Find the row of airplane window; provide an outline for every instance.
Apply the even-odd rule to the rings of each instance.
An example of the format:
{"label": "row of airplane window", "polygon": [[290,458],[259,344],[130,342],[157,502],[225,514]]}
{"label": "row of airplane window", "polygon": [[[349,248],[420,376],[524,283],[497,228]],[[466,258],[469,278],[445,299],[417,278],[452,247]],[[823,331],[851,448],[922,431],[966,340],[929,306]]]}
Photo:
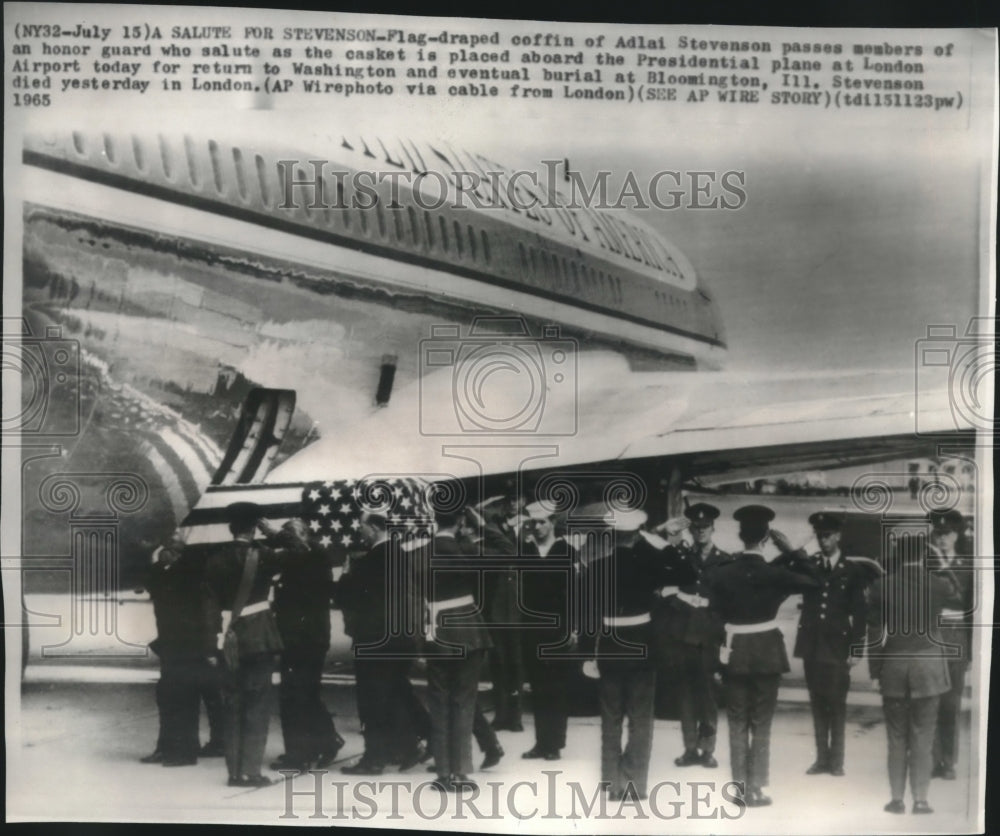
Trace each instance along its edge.
{"label": "row of airplane window", "polygon": [[[441,252],[490,263],[492,258],[489,235],[485,229],[476,230],[470,223],[464,226],[457,220],[451,222],[438,213],[436,229],[431,211],[410,206],[390,210],[391,223],[387,221],[383,203],[376,198],[373,209],[378,236],[387,241],[390,231],[395,242],[433,250],[438,242]],[[535,281],[544,277],[553,282],[556,289],[565,293],[598,295],[621,305],[624,297],[621,277],[546,251],[544,248],[526,247],[519,241],[518,250],[522,270]],[[220,195],[226,193],[221,150],[217,142],[210,140],[208,146],[214,187]],[[244,201],[250,196],[242,149],[233,146],[232,154],[237,190]],[[261,199],[265,206],[271,206],[267,164],[262,155],[255,154],[254,167]],[[202,186],[194,147],[189,137],[184,139],[189,182],[196,188]],[[352,223],[341,180],[335,180],[336,199],[332,205],[339,208],[344,228],[350,230]],[[687,300],[667,291],[655,290],[655,298],[663,306],[687,309]],[[173,165],[168,146],[160,136],[159,146],[162,171],[167,180],[173,180]],[[133,135],[131,144],[135,166],[145,172],[147,162],[142,143]],[[369,235],[371,209],[357,208],[357,225],[362,234]],[[104,155],[112,165],[116,164],[117,152],[112,138],[106,133],[103,138]],[[77,153],[85,155],[84,137],[74,131],[73,140]],[[324,208],[326,223],[332,222],[331,209]]]}

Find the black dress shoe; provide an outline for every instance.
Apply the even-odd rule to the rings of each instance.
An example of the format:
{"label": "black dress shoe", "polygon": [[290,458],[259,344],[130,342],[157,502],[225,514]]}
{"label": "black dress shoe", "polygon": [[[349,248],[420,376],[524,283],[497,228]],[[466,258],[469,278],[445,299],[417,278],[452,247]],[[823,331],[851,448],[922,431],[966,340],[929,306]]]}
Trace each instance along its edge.
{"label": "black dress shoe", "polygon": [[274,783],[270,777],[262,775],[257,775],[253,776],[245,776],[240,779],[240,786],[249,787],[263,787],[270,786]]}
{"label": "black dress shoe", "polygon": [[700,764],[705,767],[714,769],[718,767],[718,762],[711,753],[706,752],[702,754]]}
{"label": "black dress shoe", "polygon": [[824,774],[830,771],[826,763],[821,761],[817,761],[808,768],[805,774],[810,775]]}
{"label": "black dress shoe", "polygon": [[608,794],[608,799],[611,801],[619,801],[623,800],[624,796],[624,790],[618,789],[609,789]]}
{"label": "black dress shoe", "polygon": [[522,758],[527,759],[539,759],[546,758],[547,752],[536,745],[532,748],[522,754]]}
{"label": "black dress shoe", "polygon": [[674,760],[675,765],[679,767],[698,765],[702,763],[702,757],[697,750],[686,750],[683,754]]}
{"label": "black dress shoe", "polygon": [[477,785],[475,781],[468,776],[463,774],[456,774],[450,777],[451,784],[455,791],[463,792],[477,789]]}
{"label": "black dress shoe", "polygon": [[761,789],[749,789],[746,794],[745,802],[748,807],[760,807],[772,805],[772,799],[762,793]]}
{"label": "black dress shoe", "polygon": [[197,765],[197,757],[189,757],[185,758],[164,758],[160,764],[164,767],[180,767],[193,765]]}
{"label": "black dress shoe", "polygon": [[519,720],[513,720],[508,723],[505,728],[510,731],[515,732],[520,732],[524,731],[522,722],[518,719]]}
{"label": "black dress shoe", "polygon": [[275,771],[284,772],[293,772],[300,773],[307,772],[310,768],[310,764],[303,762],[296,762],[285,757],[278,759],[270,764],[270,768]]}
{"label": "black dress shoe", "polygon": [[846,774],[842,766],[834,766],[830,768],[829,773],[831,776],[838,777],[842,777]]}
{"label": "black dress shoe", "polygon": [[559,751],[546,751],[542,756],[544,760],[549,761],[555,761],[561,759],[561,755]]}
{"label": "black dress shoe", "polygon": [[381,775],[384,771],[384,766],[379,764],[367,761],[363,758],[355,764],[341,767],[341,772],[350,775]]}
{"label": "black dress shoe", "polygon": [[912,812],[914,814],[930,814],[934,812],[927,801],[916,801],[913,803]]}
{"label": "black dress shoe", "polygon": [[438,778],[428,784],[431,788],[443,793],[450,792],[455,792],[458,788],[453,783],[450,776],[438,776]]}
{"label": "black dress shoe", "polygon": [[220,757],[224,756],[224,748],[221,742],[211,740],[202,746],[199,751],[199,757]]}
{"label": "black dress shoe", "polygon": [[426,761],[430,757],[430,753],[426,746],[422,743],[416,743],[408,752],[404,754],[399,765],[400,771],[404,771]]}
{"label": "black dress shoe", "polygon": [[895,814],[901,814],[905,813],[905,805],[903,801],[899,799],[895,799],[884,805],[884,811]]}
{"label": "black dress shoe", "polygon": [[944,764],[938,763],[933,766],[931,777],[934,778],[941,778],[944,768]]}
{"label": "black dress shoe", "polygon": [[479,769],[484,770],[497,765],[505,753],[502,747],[498,745],[487,750],[484,754],[484,759]]}
{"label": "black dress shoe", "polygon": [[940,773],[939,777],[945,780],[956,780],[956,773],[953,767],[949,766],[943,766]]}
{"label": "black dress shoe", "polygon": [[315,761],[315,768],[320,769],[324,769],[336,760],[339,753],[345,744],[344,740],[339,734],[335,738],[324,750],[317,754]]}
{"label": "black dress shoe", "polygon": [[164,756],[160,750],[156,750],[148,755],[140,758],[140,762],[146,764],[162,763]]}

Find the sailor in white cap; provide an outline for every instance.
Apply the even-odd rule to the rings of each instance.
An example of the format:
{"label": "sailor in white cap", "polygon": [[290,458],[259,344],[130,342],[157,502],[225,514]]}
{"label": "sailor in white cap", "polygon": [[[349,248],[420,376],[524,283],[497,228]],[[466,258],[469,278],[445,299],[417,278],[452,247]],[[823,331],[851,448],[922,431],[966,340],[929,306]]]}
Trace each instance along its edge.
{"label": "sailor in white cap", "polygon": [[[575,634],[570,621],[570,592],[577,555],[566,540],[555,533],[554,509],[540,501],[525,506],[526,520],[523,527],[526,533],[526,540],[522,552],[526,558],[536,557],[537,564],[522,568],[522,604],[529,614],[523,627],[525,668],[531,687],[531,699],[535,722],[535,745],[521,756],[527,759],[558,760],[565,745],[568,720],[569,692],[575,661],[566,654],[575,644]],[[553,625],[538,625],[537,615],[555,616],[558,622]]]}

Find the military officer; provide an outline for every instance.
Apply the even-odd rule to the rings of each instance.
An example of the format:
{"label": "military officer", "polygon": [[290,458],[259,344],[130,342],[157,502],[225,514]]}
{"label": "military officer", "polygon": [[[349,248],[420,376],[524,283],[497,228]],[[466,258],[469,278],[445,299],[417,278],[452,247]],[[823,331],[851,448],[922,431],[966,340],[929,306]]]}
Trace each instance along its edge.
{"label": "military officer", "polygon": [[523,556],[536,558],[539,565],[522,570],[523,606],[528,613],[556,618],[557,622],[551,626],[526,623],[523,629],[524,657],[528,679],[530,683],[535,724],[535,745],[521,756],[528,759],[558,760],[565,744],[569,705],[569,684],[577,663],[565,653],[573,644],[569,599],[575,556],[572,548],[564,538],[556,536],[552,510],[536,501],[526,506],[528,540],[523,547]]}
{"label": "military officer", "polygon": [[[655,684],[654,634],[651,611],[655,598],[665,586],[692,581],[694,572],[678,560],[668,561],[640,535],[640,530],[648,518],[644,510],[612,510],[604,520],[613,531],[614,548],[588,565],[584,587],[588,593],[583,605],[597,617],[583,619],[599,626],[594,651],[600,678],[599,691],[601,714],[601,779],[612,800],[646,798],[652,742]],[[622,745],[623,723],[627,720],[628,738],[623,751]]]}
{"label": "military officer", "polygon": [[895,551],[889,555],[885,578],[874,582],[868,613],[868,650],[870,674],[881,693],[888,741],[888,774],[892,798],[884,807],[886,812],[900,814],[905,813],[904,794],[908,774],[913,801],[912,813],[932,814],[927,795],[931,776],[933,745],[941,695],[950,691],[949,666],[940,646],[939,620],[944,609],[958,606],[959,600],[954,585],[936,572],[928,572],[926,558],[917,544],[907,543],[901,539]]}
{"label": "military officer", "polygon": [[254,533],[261,515],[258,506],[246,501],[230,504],[226,510],[233,541],[224,545],[208,559],[205,569],[205,585],[212,620],[221,624],[222,611],[231,611],[229,630],[235,632],[239,641],[238,659],[227,659],[223,680],[223,692],[225,715],[225,754],[230,786],[252,787],[267,786],[273,782],[261,773],[270,715],[269,697],[276,656],[281,649],[280,635],[268,602],[271,579],[282,568],[273,551],[263,544],[254,541]]}
{"label": "military officer", "polygon": [[[476,787],[469,775],[472,771],[472,739],[479,675],[490,640],[476,597],[479,591],[478,572],[463,566],[469,559],[458,540],[463,510],[438,507],[435,511],[436,533],[429,547],[429,581],[427,589],[429,615],[427,656],[428,662],[428,705],[432,722],[431,746],[439,777],[430,786],[442,792],[458,792]],[[441,497],[461,496],[462,490],[445,486],[431,494]]]}
{"label": "military officer", "polygon": [[685,556],[696,574],[695,580],[680,587],[678,593],[667,598],[672,614],[670,626],[678,657],[677,679],[684,753],[674,761],[677,766],[701,765],[715,769],[719,765],[714,757],[718,710],[713,677],[719,665],[719,648],[724,637],[723,625],[717,613],[710,608],[708,580],[712,573],[732,558],[713,544],[714,523],[720,513],[719,509],[707,503],[695,503],[684,511],[694,543],[692,547],[685,550]]}
{"label": "military officer", "polygon": [[974,609],[975,589],[975,572],[971,571],[967,561],[972,551],[964,535],[966,522],[959,510],[944,511],[930,514],[931,534],[928,568],[951,585],[958,603],[953,612],[946,613],[947,626],[940,631],[942,640],[957,649],[958,655],[948,657],[948,667],[951,686],[940,698],[937,726],[934,743],[934,764],[932,776],[954,781],[956,777],[955,767],[958,750],[958,735],[961,700],[965,687],[965,677],[971,661],[971,613]]}
{"label": "military officer", "polygon": [[[871,574],[859,565],[845,559],[839,548],[842,520],[838,514],[817,511],[808,518],[820,547],[818,552],[805,559],[812,563],[822,585],[804,592],[794,653],[796,657],[802,658],[813,718],[817,754],[815,761],[805,772],[810,775],[826,773],[836,776],[844,776],[846,706],[850,680],[850,669],[862,658],[851,653],[852,646],[861,647],[866,629],[866,588],[871,579]],[[788,567],[796,568],[794,559]]]}
{"label": "military officer", "polygon": [[[738,508],[733,517],[739,522],[739,536],[745,548],[728,563],[720,566],[707,578],[710,605],[725,623],[725,644],[719,654],[725,666],[724,680],[729,728],[732,780],[742,786],[746,805],[752,807],[769,805],[772,800],[761,791],[769,783],[769,754],[771,723],[776,705],[780,678],[789,668],[783,637],[775,619],[780,605],[790,594],[820,587],[818,579],[766,561],[762,552],[771,536],[768,523],[776,516],[771,509],[758,504]],[[775,531],[775,541],[787,542]]]}

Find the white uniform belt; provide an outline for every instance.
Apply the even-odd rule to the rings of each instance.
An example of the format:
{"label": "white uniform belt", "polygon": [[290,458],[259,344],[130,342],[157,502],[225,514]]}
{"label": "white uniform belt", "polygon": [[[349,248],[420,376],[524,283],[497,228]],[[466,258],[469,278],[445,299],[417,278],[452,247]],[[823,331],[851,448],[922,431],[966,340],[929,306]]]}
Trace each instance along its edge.
{"label": "white uniform belt", "polygon": [[429,641],[436,641],[437,619],[438,613],[446,610],[455,609],[468,606],[475,606],[473,595],[469,594],[464,596],[433,602],[435,601],[428,602],[429,616],[425,631],[425,635]]}
{"label": "white uniform belt", "polygon": [[767,632],[779,628],[778,620],[769,620],[771,621],[749,624],[726,624],[725,628],[727,636],[727,645],[731,644],[731,638],[735,635]]}
{"label": "white uniform belt", "polygon": [[475,602],[472,594],[439,601],[428,602],[431,616],[433,622],[438,612],[466,606],[474,606]]}
{"label": "white uniform belt", "polygon": [[634,626],[649,623],[651,619],[650,613],[646,612],[638,615],[628,616],[607,616],[602,619],[605,626],[618,627]]}
{"label": "white uniform belt", "polygon": [[[267,611],[270,607],[270,602],[266,600],[247,605],[242,610],[240,614],[242,616],[249,615],[260,612]],[[231,615],[231,611],[225,611]]]}

